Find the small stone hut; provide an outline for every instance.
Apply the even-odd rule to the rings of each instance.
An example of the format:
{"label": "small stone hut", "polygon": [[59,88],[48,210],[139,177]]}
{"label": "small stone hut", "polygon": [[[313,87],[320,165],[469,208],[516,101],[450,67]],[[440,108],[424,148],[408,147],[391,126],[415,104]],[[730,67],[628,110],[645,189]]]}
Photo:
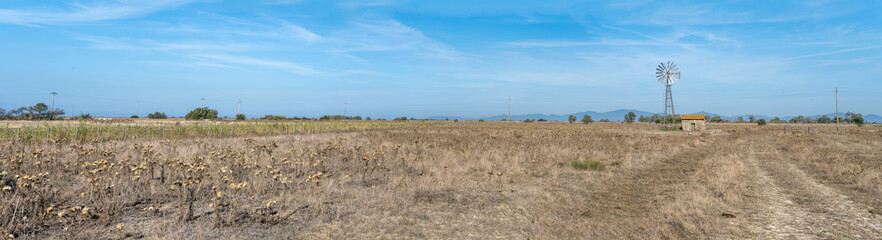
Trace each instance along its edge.
{"label": "small stone hut", "polygon": [[695,131],[702,131],[706,130],[706,126],[705,122],[706,122],[704,114],[682,114],[681,117],[682,130],[690,132]]}

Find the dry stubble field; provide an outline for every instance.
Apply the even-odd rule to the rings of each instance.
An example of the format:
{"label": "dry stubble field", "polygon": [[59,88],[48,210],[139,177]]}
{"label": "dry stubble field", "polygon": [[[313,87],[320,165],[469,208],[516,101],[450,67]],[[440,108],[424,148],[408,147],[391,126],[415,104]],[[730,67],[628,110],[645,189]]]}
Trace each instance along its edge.
{"label": "dry stubble field", "polygon": [[[878,126],[844,127],[839,135],[831,125],[785,125],[711,124],[712,133],[698,134],[659,131],[656,125],[615,123],[573,124],[563,123],[466,122],[445,124],[403,125],[399,127],[253,137],[225,137],[161,140],[127,140],[13,144],[7,141],[0,145],[0,201],[0,233],[10,238],[94,238],[199,239],[203,238],[394,239],[425,238],[434,239],[663,239],[704,238],[725,239],[882,238],[882,134]],[[574,160],[603,162],[603,170],[584,170],[573,167]]]}

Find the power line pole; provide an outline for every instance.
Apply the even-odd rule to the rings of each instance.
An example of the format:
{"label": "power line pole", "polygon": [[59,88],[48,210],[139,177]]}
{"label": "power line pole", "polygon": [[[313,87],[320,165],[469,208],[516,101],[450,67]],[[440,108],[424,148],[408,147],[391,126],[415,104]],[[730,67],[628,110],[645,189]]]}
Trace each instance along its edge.
{"label": "power line pole", "polygon": [[51,120],[53,116],[52,112],[54,111],[54,104],[55,96],[59,93],[55,92],[51,92],[52,97],[52,101],[51,106],[49,110],[50,120]]}
{"label": "power line pole", "polygon": [[204,107],[204,104],[205,98],[201,98],[202,104],[201,102],[201,107]]}
{"label": "power line pole", "polygon": [[838,87],[835,88],[836,104],[836,115],[837,133],[839,133],[839,121],[838,98]]}
{"label": "power line pole", "polygon": [[237,115],[241,114],[240,109],[241,111],[241,106],[242,100],[240,99],[238,100]]}
{"label": "power line pole", "polygon": [[508,121],[511,121],[511,97],[509,97],[508,100],[509,105],[508,108]]}
{"label": "power line pole", "polygon": [[136,114],[134,115],[138,116],[139,114],[139,108],[140,102],[138,101],[136,101]]}
{"label": "power line pole", "polygon": [[343,120],[345,120],[347,108],[348,102],[344,102],[344,109]]}

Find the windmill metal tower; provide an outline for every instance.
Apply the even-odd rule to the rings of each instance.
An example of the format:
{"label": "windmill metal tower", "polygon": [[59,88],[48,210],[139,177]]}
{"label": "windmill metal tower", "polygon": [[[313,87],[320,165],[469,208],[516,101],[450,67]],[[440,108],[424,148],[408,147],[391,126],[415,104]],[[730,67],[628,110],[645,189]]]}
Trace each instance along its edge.
{"label": "windmill metal tower", "polygon": [[669,120],[669,115],[673,116],[675,114],[671,90],[671,86],[675,80],[680,80],[680,73],[678,68],[675,64],[670,61],[666,62],[668,63],[663,62],[658,65],[656,74],[659,82],[666,86],[666,91],[665,108],[663,120],[668,128],[673,121]]}

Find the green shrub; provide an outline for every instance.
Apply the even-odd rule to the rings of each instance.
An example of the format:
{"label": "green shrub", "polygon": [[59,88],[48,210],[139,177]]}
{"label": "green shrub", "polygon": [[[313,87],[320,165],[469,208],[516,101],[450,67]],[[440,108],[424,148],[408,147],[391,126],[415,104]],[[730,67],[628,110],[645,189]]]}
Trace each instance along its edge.
{"label": "green shrub", "polygon": [[594,121],[591,116],[590,116],[586,114],[587,115],[584,115],[581,121],[582,123],[586,124],[594,122]]}
{"label": "green shrub", "polygon": [[236,120],[245,120],[246,118],[244,114],[237,114],[236,116]]}
{"label": "green shrub", "polygon": [[147,115],[148,118],[153,119],[167,119],[167,115],[165,113],[159,112],[154,112],[156,113],[151,113]]}
{"label": "green shrub", "polygon": [[767,124],[765,119],[759,119],[757,122],[758,125],[761,126],[765,126]]}
{"label": "green shrub", "polygon": [[603,162],[591,160],[592,161],[573,161],[572,164],[573,167],[580,170],[589,170],[602,171],[604,170],[606,165]]}
{"label": "green shrub", "polygon": [[197,108],[189,112],[185,117],[185,119],[190,120],[214,119],[217,119],[217,110],[210,109],[206,107],[201,107],[203,108]]}
{"label": "green shrub", "polygon": [[139,118],[139,116],[137,115],[133,115],[129,118]]}
{"label": "green shrub", "polygon": [[[285,116],[271,115],[266,115],[261,119],[268,120],[286,120],[287,118]],[[243,114],[243,118],[244,120],[244,116]],[[324,120],[323,118],[322,120]]]}

